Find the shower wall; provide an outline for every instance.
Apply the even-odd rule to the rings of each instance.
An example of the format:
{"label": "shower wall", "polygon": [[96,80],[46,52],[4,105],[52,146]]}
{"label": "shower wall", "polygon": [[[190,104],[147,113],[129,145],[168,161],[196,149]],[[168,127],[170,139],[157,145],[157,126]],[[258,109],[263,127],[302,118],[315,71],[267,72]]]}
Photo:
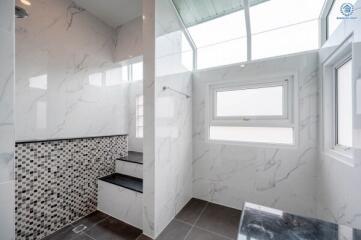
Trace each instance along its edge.
{"label": "shower wall", "polygon": [[[317,168],[318,183],[317,190],[317,205],[318,217],[331,221],[361,229],[361,193],[359,184],[361,183],[361,102],[361,95],[361,1],[359,0],[355,5],[355,10],[353,14],[354,19],[348,19],[343,21],[335,32],[331,35],[326,43],[320,50],[320,66],[322,71],[323,64],[344,41],[351,36],[352,40],[352,52],[353,78],[355,90],[354,94],[356,95],[354,99],[353,141],[355,165],[351,166],[343,163],[324,153],[323,143],[321,141],[319,164]],[[329,131],[329,129],[323,129],[323,125],[321,121],[320,138],[324,138],[322,130]],[[330,80],[324,77],[323,82],[325,83]],[[320,85],[322,86],[322,80]]]}
{"label": "shower wall", "polygon": [[14,12],[15,6],[13,0],[0,0],[0,37],[1,41],[0,46],[0,120],[0,217],[0,239],[5,240],[13,240],[15,237],[14,218],[14,191],[14,147],[15,143],[14,122],[14,109],[13,105],[14,93],[14,43],[15,39],[14,24]]}
{"label": "shower wall", "polygon": [[46,139],[97,136],[127,133],[127,82],[122,78],[120,66],[113,63],[113,54],[116,48],[117,38],[117,32],[69,0],[52,0],[48,1],[35,1],[27,9],[30,17],[16,22],[16,70],[16,140]]}
{"label": "shower wall", "polygon": [[[243,208],[244,201],[252,202],[285,210],[291,212],[307,216],[315,217],[316,177],[315,169],[318,153],[317,141],[318,101],[318,57],[317,52],[311,52],[258,61],[246,64],[244,68],[237,65],[222,67],[201,71],[194,73],[193,92],[193,196],[198,198],[239,209]],[[208,99],[207,90],[207,84],[248,81],[247,80],[287,73],[294,73],[298,82],[298,99],[299,142],[297,147],[284,148],[212,143],[208,140],[206,128],[206,108]]]}
{"label": "shower wall", "polygon": [[169,0],[144,0],[143,10],[145,18],[143,27],[144,47],[144,65],[145,127],[144,150],[144,206],[143,227],[144,233],[155,238],[168,224],[182,208],[192,198],[192,99],[170,90],[163,91],[164,85],[185,94],[192,95],[192,52],[186,38],[185,38],[175,12]]}

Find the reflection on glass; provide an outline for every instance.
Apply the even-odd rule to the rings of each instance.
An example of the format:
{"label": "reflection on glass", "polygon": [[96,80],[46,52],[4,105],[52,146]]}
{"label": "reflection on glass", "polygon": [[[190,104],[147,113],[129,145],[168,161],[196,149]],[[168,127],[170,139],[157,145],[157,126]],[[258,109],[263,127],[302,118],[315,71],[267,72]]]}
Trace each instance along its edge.
{"label": "reflection on glass", "polygon": [[106,72],[105,85],[107,86],[111,86],[120,85],[122,82],[122,77],[123,73],[122,72],[122,68],[115,68],[107,71]]}
{"label": "reflection on glass", "polygon": [[30,78],[29,81],[29,86],[30,88],[34,88],[38,89],[47,90],[47,76],[45,73],[44,75],[40,75],[35,77]]}
{"label": "reflection on glass", "polygon": [[90,75],[89,76],[89,84],[97,87],[101,87],[102,85],[102,73],[95,73]]}
{"label": "reflection on glass", "polygon": [[136,137],[139,138],[143,138],[143,127],[144,113],[143,95],[138,95],[136,98]]}
{"label": "reflection on glass", "polygon": [[37,101],[36,112],[36,123],[37,129],[46,129],[47,125],[47,103],[44,101],[39,101],[38,103]]}
{"label": "reflection on glass", "polygon": [[132,81],[138,81],[143,80],[143,62],[140,62],[132,64],[131,68],[132,70]]}

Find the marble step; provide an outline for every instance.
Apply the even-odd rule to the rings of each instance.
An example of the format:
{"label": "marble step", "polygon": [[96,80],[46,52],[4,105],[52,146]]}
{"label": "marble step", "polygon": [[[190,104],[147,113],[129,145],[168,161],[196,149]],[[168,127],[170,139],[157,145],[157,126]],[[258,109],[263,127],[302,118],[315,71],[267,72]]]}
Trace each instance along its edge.
{"label": "marble step", "polygon": [[141,179],[116,173],[98,179],[98,196],[97,209],[117,219],[127,223],[138,228],[142,229],[142,220],[143,184],[143,180]]}
{"label": "marble step", "polygon": [[99,178],[99,180],[109,183],[135,191],[141,193],[143,192],[143,181],[142,179],[131,176],[118,173],[113,173],[113,174],[103,177]]}
{"label": "marble step", "polygon": [[128,162],[139,164],[143,164],[143,153],[139,152],[131,151],[129,151],[127,156],[121,157],[116,160],[118,160]]}
{"label": "marble step", "polygon": [[135,177],[138,178],[143,178],[143,154],[138,152],[134,152],[130,151],[127,156],[117,159],[116,164],[116,172],[122,174]]}

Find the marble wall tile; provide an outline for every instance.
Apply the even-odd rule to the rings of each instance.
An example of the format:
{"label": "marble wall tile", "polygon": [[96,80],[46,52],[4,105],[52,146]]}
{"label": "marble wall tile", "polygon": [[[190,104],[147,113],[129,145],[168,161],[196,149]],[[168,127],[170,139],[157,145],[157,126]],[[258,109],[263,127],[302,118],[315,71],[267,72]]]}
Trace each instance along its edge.
{"label": "marble wall tile", "polygon": [[0,214],[1,218],[0,223],[0,239],[9,240],[15,240],[15,203],[14,174],[14,154],[15,142],[14,119],[14,71],[15,73],[14,59],[15,51],[14,47],[15,35],[14,25],[15,17],[14,19],[15,0],[4,0],[0,2],[0,63],[1,61],[0,70]]}
{"label": "marble wall tile", "polygon": [[191,96],[192,94],[192,80],[191,73],[182,73],[180,74],[172,75],[156,79],[156,104],[155,108],[156,120],[155,126],[156,134],[156,179],[157,213],[156,217],[157,227],[156,232],[159,234],[185,205],[192,197],[192,99],[168,90],[163,91],[163,86],[166,86]]}
{"label": "marble wall tile", "polygon": [[145,234],[154,238],[160,233],[182,208],[192,196],[191,171],[192,173],[191,158],[192,146],[191,135],[192,127],[191,99],[170,91],[162,91],[163,86],[168,86],[191,95],[192,91],[191,79],[191,73],[182,60],[183,49],[182,44],[182,32],[175,12],[168,0],[160,0],[150,1],[143,1],[143,13],[144,17],[143,26],[144,58],[144,95],[145,111],[144,144],[144,191],[143,228]]}
{"label": "marble wall tile", "polygon": [[113,63],[113,53],[115,49],[115,30],[105,24],[69,0],[59,1],[34,1],[31,6],[26,8],[30,15],[28,18],[16,21],[16,66],[17,70],[16,79],[16,114],[17,118],[16,135],[17,140],[63,138],[85,136],[95,136],[127,133],[127,85],[126,80],[121,78],[120,65]]}
{"label": "marble wall tile", "polygon": [[190,49],[189,45],[184,35],[175,11],[170,1],[164,0],[156,0],[155,17],[155,35],[156,39],[155,46],[155,131],[155,194],[156,201],[155,206],[155,228],[154,232],[156,237],[163,230],[183,207],[192,198],[192,184],[191,180],[192,168],[191,160],[192,148],[192,99],[176,93],[169,90],[163,91],[163,87],[166,86],[188,95],[192,95],[192,82],[191,67],[193,66],[185,61],[186,56],[185,51]]}
{"label": "marble wall tile", "polygon": [[117,160],[115,164],[115,171],[118,173],[126,175],[131,176],[138,178],[143,178],[143,165],[141,164],[133,163],[131,162],[121,161]]}
{"label": "marble wall tile", "polygon": [[116,48],[114,54],[114,61],[117,62],[127,60],[139,56],[143,55],[143,48],[142,29],[142,25],[143,21],[141,16],[123,25],[118,27],[117,30]]}
{"label": "marble wall tile", "polygon": [[[193,77],[193,190],[194,197],[236,208],[241,209],[245,201],[253,202],[308,216],[315,216],[315,168],[317,157],[317,131],[318,111],[317,107],[318,99],[318,69],[317,65],[318,57],[316,52],[248,63],[243,69],[237,65],[196,72]],[[284,74],[286,72],[295,73],[298,80],[299,110],[298,116],[299,128],[299,145],[294,148],[276,148],[250,147],[239,145],[228,145],[212,143],[207,141],[205,116],[207,84],[212,83],[238,82],[270,75]]]}
{"label": "marble wall tile", "polygon": [[142,229],[142,205],[143,203],[142,198],[142,194],[122,187],[99,180],[98,181],[98,205],[97,209],[111,216],[127,223],[140,229]]}
{"label": "marble wall tile", "polygon": [[[319,163],[316,170],[318,174],[317,189],[317,211],[318,217],[330,221],[351,226],[357,228],[361,228],[361,193],[359,190],[359,184],[361,181],[361,167],[359,163],[361,162],[361,117],[357,110],[357,100],[361,96],[361,92],[355,91],[354,112],[353,134],[354,154],[354,167],[347,165],[329,156],[325,155],[322,141],[324,124],[321,119],[320,137],[321,141]],[[360,0],[355,3],[355,10],[353,14],[356,19],[343,21],[320,50],[320,68],[323,69],[323,63],[344,40],[350,36],[352,36],[353,79],[356,87],[357,82],[361,77],[361,2]],[[324,75],[320,80],[320,86],[325,81],[329,81]],[[328,131],[326,128],[324,131]]]}
{"label": "marble wall tile", "polygon": [[143,73],[144,77],[143,82],[144,106],[144,116],[143,161],[143,234],[155,239],[155,170],[155,130],[154,126],[155,122],[155,114],[154,110],[155,102],[155,28],[155,0],[143,0],[143,30],[143,60],[144,64]]}

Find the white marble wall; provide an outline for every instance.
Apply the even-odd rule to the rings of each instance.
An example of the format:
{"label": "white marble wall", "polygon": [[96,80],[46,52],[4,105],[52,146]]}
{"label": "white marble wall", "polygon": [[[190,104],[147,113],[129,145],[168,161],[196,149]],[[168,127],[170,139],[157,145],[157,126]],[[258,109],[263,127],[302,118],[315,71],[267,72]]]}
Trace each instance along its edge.
{"label": "white marble wall", "polygon": [[64,138],[73,137],[121,134],[127,133],[127,84],[116,71],[110,73],[106,71],[120,67],[112,62],[117,40],[116,31],[103,23],[83,9],[78,7],[70,0],[52,0],[48,1],[33,1],[31,6],[26,7],[30,17],[16,23],[16,66],[17,70],[16,79],[16,140]]}
{"label": "white marble wall", "polygon": [[[317,191],[317,207],[318,217],[331,221],[347,225],[361,229],[361,192],[359,186],[361,182],[361,168],[360,164],[356,164],[352,167],[324,154],[321,140],[321,149],[319,165],[317,169],[318,182]],[[353,15],[358,19],[344,21],[336,31],[331,35],[329,39],[320,50],[320,56],[321,68],[324,60],[326,60],[339,45],[351,34],[353,34],[352,52],[353,68],[353,78],[356,86],[357,81],[361,81],[361,51],[361,1],[359,0],[355,5],[355,11]],[[355,156],[354,162],[359,163],[361,160],[361,114],[357,112],[357,108],[360,102],[356,100],[361,98],[361,91],[355,91],[354,112],[354,133],[353,140]],[[322,141],[323,133],[321,130],[320,138]],[[321,81],[330,81],[324,77]],[[321,129],[323,129],[323,123],[321,120]]]}
{"label": "white marble wall", "polygon": [[14,153],[15,141],[13,109],[14,87],[14,43],[15,39],[14,22],[14,9],[15,7],[14,0],[2,0],[0,3],[0,60],[1,64],[0,69],[0,217],[0,239],[5,240],[11,240],[15,239],[15,209],[14,205],[15,201],[14,176]]}
{"label": "white marble wall", "polygon": [[146,235],[155,238],[167,225],[190,199],[192,195],[192,184],[191,180],[192,166],[191,162],[192,144],[191,136],[192,126],[191,116],[192,100],[171,91],[163,91],[162,86],[168,86],[191,95],[192,94],[191,75],[187,64],[183,61],[186,47],[182,41],[182,34],[176,14],[169,1],[165,0],[143,0],[143,13],[144,17],[143,26],[144,58],[144,87],[145,119],[144,146],[144,203],[143,230]]}
{"label": "white marble wall", "polygon": [[143,164],[143,234],[155,239],[155,204],[156,200],[155,191],[155,127],[155,113],[154,109],[155,103],[155,29],[155,0],[143,0],[142,8],[143,10],[143,26],[142,30],[143,38],[143,64],[144,62],[143,75],[144,113]]}
{"label": "white marble wall", "polygon": [[[248,64],[243,68],[237,65],[195,72],[193,78],[193,196],[202,199],[235,208],[241,209],[245,201],[261,204],[308,216],[315,216],[315,198],[316,194],[315,181],[315,170],[317,155],[317,128],[318,114],[317,110],[318,96],[318,69],[317,65],[318,59],[317,53],[313,52],[253,62]],[[276,148],[250,147],[238,145],[226,145],[207,142],[206,136],[205,111],[206,92],[208,83],[238,81],[242,83],[242,79],[250,79],[262,76],[282,74],[286,72],[295,72],[298,80],[299,110],[298,114],[299,126],[299,145],[294,148]]]}
{"label": "white marble wall", "polygon": [[104,181],[98,180],[98,204],[97,209],[111,216],[127,223],[140,229],[142,229],[142,193],[139,193]]}
{"label": "white marble wall", "polygon": [[139,17],[117,28],[117,40],[116,48],[114,54],[114,61],[117,62],[127,60],[139,56],[143,55],[143,50],[142,27],[142,17]]}
{"label": "white marble wall", "polygon": [[156,136],[156,144],[155,148],[156,152],[156,181],[155,183],[157,200],[156,207],[157,207],[156,218],[157,225],[156,232],[158,234],[163,230],[176,215],[192,197],[192,99],[169,90],[163,91],[163,85],[192,96],[192,77],[190,72],[163,77],[156,79],[156,97],[155,108],[156,120],[155,124]]}

